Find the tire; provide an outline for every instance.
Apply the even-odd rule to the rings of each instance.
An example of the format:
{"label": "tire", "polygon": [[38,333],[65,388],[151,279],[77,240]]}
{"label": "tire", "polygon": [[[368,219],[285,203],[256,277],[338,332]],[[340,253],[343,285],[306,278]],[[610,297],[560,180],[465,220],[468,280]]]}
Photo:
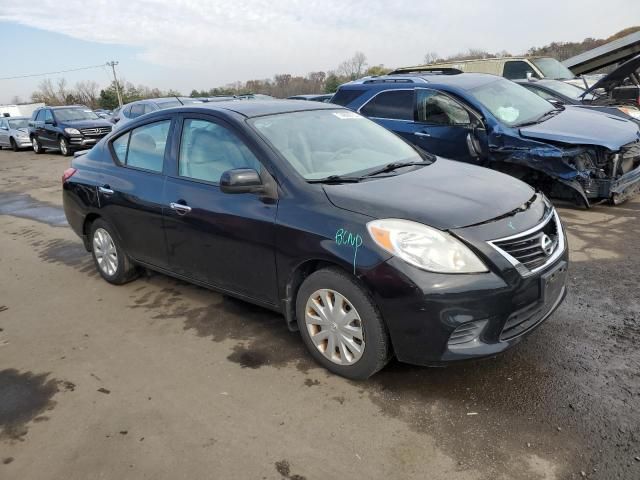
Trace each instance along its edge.
{"label": "tire", "polygon": [[32,137],[32,146],[33,150],[36,154],[40,154],[44,153],[44,150],[41,144],[36,136]]}
{"label": "tire", "polygon": [[[326,268],[315,272],[305,279],[298,291],[296,302],[296,314],[298,325],[304,344],[316,361],[330,371],[346,378],[358,380],[368,378],[386,365],[392,355],[389,337],[383,319],[371,297],[350,275],[338,268]],[[340,310],[327,309],[327,303],[333,303],[333,308],[340,306]],[[334,352],[329,352],[330,342],[334,342]],[[323,325],[314,324],[315,320]],[[362,337],[358,343],[358,334]],[[318,340],[326,336],[326,340]],[[311,339],[313,334],[316,340]]]}
{"label": "tire", "polygon": [[73,151],[72,153],[68,140],[64,137],[60,137],[59,140],[59,145],[60,151],[62,155],[67,157],[72,155]]}
{"label": "tire", "polygon": [[90,239],[91,251],[95,266],[102,277],[106,281],[115,285],[120,285],[135,279],[138,273],[138,269],[131,261],[116,239],[113,228],[105,221],[101,219],[97,219],[91,224],[90,233]]}
{"label": "tire", "polygon": [[18,152],[19,150],[19,149],[13,137],[11,137],[10,140],[11,150],[12,148],[13,152]]}

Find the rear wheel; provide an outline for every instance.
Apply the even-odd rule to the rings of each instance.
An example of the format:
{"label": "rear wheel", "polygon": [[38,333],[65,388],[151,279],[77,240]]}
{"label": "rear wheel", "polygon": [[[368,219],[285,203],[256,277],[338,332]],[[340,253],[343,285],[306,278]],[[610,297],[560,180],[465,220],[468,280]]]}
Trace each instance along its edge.
{"label": "rear wheel", "polygon": [[14,139],[15,138],[11,138],[10,141],[11,147],[14,152],[18,152],[19,149]]}
{"label": "rear wheel", "polygon": [[385,366],[391,356],[391,348],[385,324],[373,301],[364,289],[348,274],[337,268],[327,268],[315,272],[305,279],[298,292],[296,303],[296,313],[298,325],[305,345],[316,361],[332,372],[351,379],[366,379]]}
{"label": "rear wheel", "polygon": [[113,228],[105,221],[101,219],[96,219],[91,226],[91,249],[94,262],[98,271],[103,278],[110,283],[118,285],[126,283],[134,279],[137,275],[137,268],[131,261],[128,256],[119,245],[113,232]]}
{"label": "rear wheel", "polygon": [[33,151],[37,154],[39,154],[43,153],[43,149],[42,146],[36,136],[32,137],[32,145]]}
{"label": "rear wheel", "polygon": [[60,137],[59,141],[59,145],[60,151],[63,156],[70,156],[72,152],[71,151],[69,144],[66,138],[62,137]]}

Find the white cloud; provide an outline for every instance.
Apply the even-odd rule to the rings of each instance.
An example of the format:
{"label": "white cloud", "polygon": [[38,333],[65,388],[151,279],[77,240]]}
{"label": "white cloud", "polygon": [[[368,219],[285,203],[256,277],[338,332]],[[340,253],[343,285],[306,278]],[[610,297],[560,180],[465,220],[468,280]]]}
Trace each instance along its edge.
{"label": "white cloud", "polygon": [[358,50],[366,54],[370,63],[397,66],[420,62],[427,51],[449,54],[472,47],[520,53],[530,46],[565,40],[581,40],[586,36],[603,37],[629,25],[630,19],[640,18],[640,1],[608,0],[605,8],[601,0],[582,0],[522,2],[511,0],[458,1],[422,0],[231,0],[94,0],[90,2],[79,0],[31,0],[27,9],[22,1],[0,0],[0,19],[67,35],[82,40],[138,47],[141,61],[169,68],[165,79],[140,78],[144,83],[164,87],[163,81],[182,89],[220,85],[231,81],[270,77],[277,72],[305,73],[312,70],[331,69]]}

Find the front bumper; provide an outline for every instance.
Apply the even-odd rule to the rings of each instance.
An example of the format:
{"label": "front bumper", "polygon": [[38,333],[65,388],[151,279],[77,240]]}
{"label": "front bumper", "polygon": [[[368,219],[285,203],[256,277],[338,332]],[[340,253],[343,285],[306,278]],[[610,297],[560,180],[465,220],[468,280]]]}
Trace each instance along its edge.
{"label": "front bumper", "polygon": [[18,137],[14,137],[14,139],[18,148],[30,148],[32,145],[31,140],[27,137],[21,137],[23,138]]}
{"label": "front bumper", "polygon": [[621,176],[613,182],[610,189],[611,193],[611,198],[614,204],[619,204],[627,200],[637,194],[640,190],[640,165],[634,169]]}
{"label": "front bumper", "polygon": [[96,144],[103,138],[107,135],[106,134],[101,136],[80,136],[74,135],[69,137],[69,146],[75,149],[80,148],[85,149],[93,147]]}
{"label": "front bumper", "polygon": [[[417,269],[394,257],[361,276],[374,298],[387,326],[396,356],[400,361],[421,365],[435,365],[448,362],[496,355],[512,347],[545,321],[561,304],[567,293],[568,248],[565,242],[558,255],[553,255],[543,267],[524,274],[519,266],[513,264],[484,239],[506,236],[512,225],[518,225],[523,231],[540,223],[542,206],[535,204],[528,212],[487,224],[453,231],[456,235],[473,247],[489,268],[489,272],[473,274],[438,274]],[[471,341],[467,341],[469,333],[473,334]],[[539,207],[536,215],[531,211]]]}

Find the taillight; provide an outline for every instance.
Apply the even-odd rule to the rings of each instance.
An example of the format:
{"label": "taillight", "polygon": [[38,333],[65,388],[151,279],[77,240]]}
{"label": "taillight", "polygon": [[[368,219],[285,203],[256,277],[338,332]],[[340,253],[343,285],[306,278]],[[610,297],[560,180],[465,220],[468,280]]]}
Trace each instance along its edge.
{"label": "taillight", "polygon": [[62,177],[62,182],[63,184],[77,172],[77,169],[73,168],[69,168],[65,170]]}

